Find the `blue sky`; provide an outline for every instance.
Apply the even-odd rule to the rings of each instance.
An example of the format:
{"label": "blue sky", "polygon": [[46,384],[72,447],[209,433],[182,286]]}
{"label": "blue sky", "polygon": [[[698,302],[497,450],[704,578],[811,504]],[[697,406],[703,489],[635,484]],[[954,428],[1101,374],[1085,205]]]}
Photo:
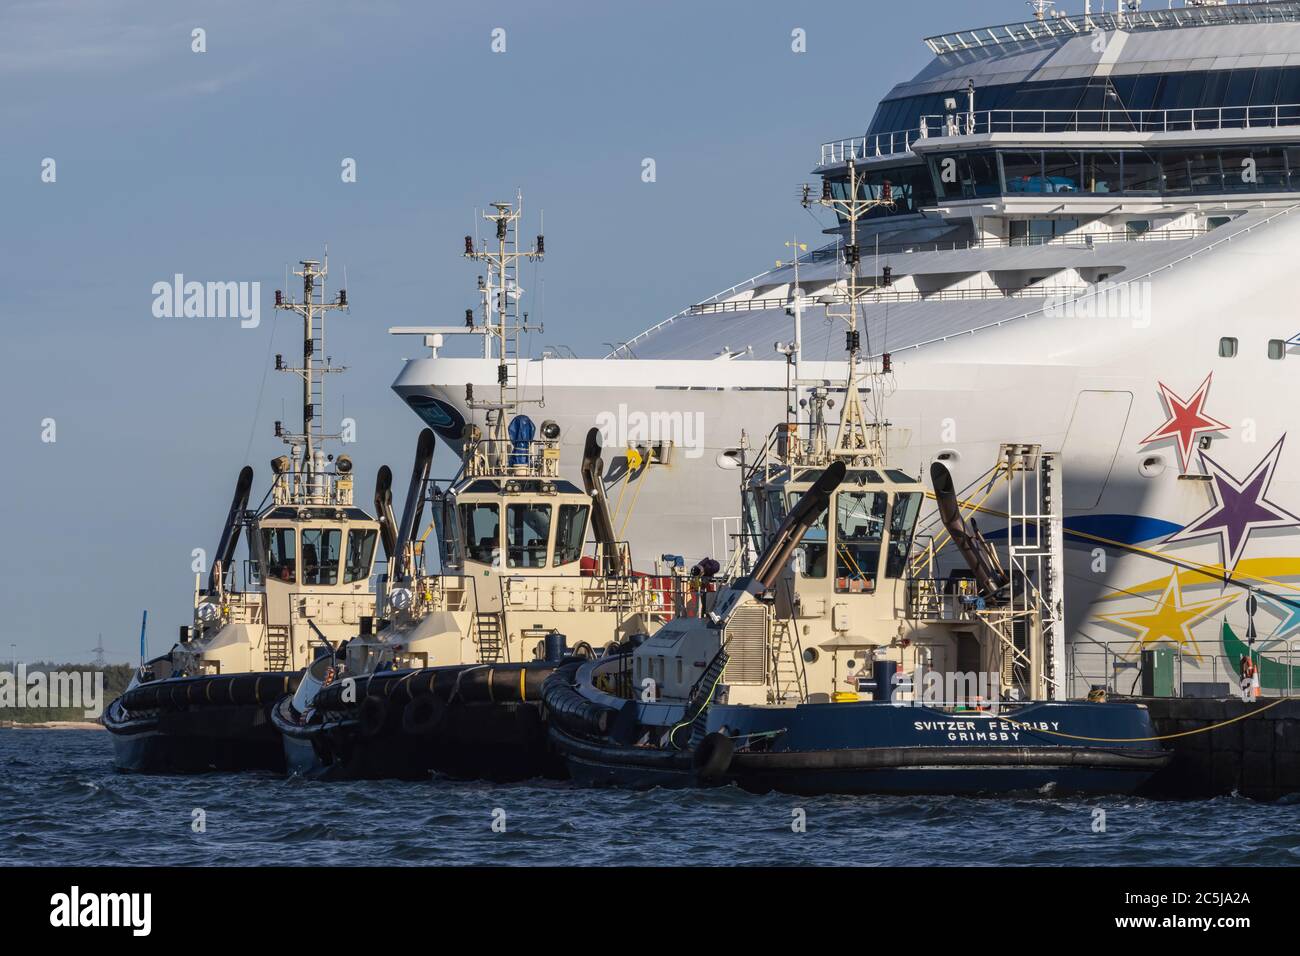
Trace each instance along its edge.
{"label": "blue sky", "polygon": [[[544,211],[547,253],[529,306],[547,325],[532,345],[563,344],[586,356],[772,264],[793,232],[813,239],[817,225],[796,201],[821,142],[862,133],[881,94],[926,63],[925,34],[1023,18],[1023,6],[1004,0],[980,11],[946,0],[918,7],[855,2],[517,2],[213,3],[53,0],[0,6],[0,305],[5,359],[0,392],[5,547],[0,550],[0,659],[87,659],[100,632],[113,660],[134,657],[141,608],[150,609],[150,650],[162,652],[191,613],[191,549],[214,549],[236,474],[247,461],[257,470],[256,499],[266,488],[274,418],[292,419],[294,380],[265,372],[272,351],[290,351],[299,334],[268,306],[288,264],[330,248],[333,289],[346,273],[352,312],[329,326],[329,352],[351,372],[332,381],[327,418],[356,418],[359,500],[368,501],[377,464],[408,468],[419,423],[387,388],[416,343],[384,334],[389,325],[456,322],[473,300],[474,268],[459,257],[475,208],[522,188],[530,216]],[[198,281],[261,281],[264,316],[255,330],[232,319],[155,319],[151,286],[177,273]],[[794,28],[807,31],[807,53],[790,51]],[[340,180],[344,156],[357,162],[357,182]],[[190,51],[195,27],[206,30],[207,53]],[[491,52],[491,32],[506,30],[506,53]],[[656,161],[657,182],[640,180],[645,156]],[[56,160],[56,182],[40,181],[45,158]],[[42,421],[56,422],[56,442],[42,442]]]}

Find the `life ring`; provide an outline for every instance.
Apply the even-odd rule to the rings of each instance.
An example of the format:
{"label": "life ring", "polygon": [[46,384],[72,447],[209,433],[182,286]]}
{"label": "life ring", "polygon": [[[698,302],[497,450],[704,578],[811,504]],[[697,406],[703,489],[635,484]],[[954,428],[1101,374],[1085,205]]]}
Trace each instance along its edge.
{"label": "life ring", "polygon": [[373,737],[380,733],[384,727],[388,716],[388,702],[382,697],[375,695],[369,695],[361,703],[358,716],[358,723],[361,734],[366,737]]}
{"label": "life ring", "polygon": [[402,717],[402,728],[405,733],[415,735],[428,735],[433,733],[441,723],[445,714],[446,706],[442,701],[430,694],[416,696],[404,709]]}
{"label": "life ring", "polygon": [[692,764],[698,777],[704,780],[716,779],[724,775],[730,766],[734,753],[734,744],[731,738],[723,734],[715,732],[706,735],[692,756]]}

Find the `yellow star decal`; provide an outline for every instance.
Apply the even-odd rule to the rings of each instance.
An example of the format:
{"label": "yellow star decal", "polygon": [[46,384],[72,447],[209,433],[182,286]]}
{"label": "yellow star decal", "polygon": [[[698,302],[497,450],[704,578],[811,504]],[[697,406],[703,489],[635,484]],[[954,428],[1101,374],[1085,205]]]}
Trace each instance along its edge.
{"label": "yellow star decal", "polygon": [[1164,639],[1170,640],[1181,646],[1190,645],[1193,655],[1199,660],[1201,655],[1191,630],[1194,625],[1218,612],[1236,600],[1237,594],[1196,603],[1184,603],[1180,585],[1179,574],[1176,570],[1167,581],[1162,597],[1154,608],[1133,612],[1097,615],[1097,619],[1111,622],[1138,635],[1139,649]]}

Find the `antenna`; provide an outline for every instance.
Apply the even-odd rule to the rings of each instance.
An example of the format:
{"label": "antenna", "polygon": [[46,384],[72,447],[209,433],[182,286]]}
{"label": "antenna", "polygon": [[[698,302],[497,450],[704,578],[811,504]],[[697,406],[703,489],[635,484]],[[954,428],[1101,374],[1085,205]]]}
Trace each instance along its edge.
{"label": "antenna", "polygon": [[1040,21],[1044,21],[1051,10],[1055,5],[1054,0],[1027,0],[1027,4],[1033,11],[1035,20]]}
{"label": "antenna", "polygon": [[[538,330],[527,325],[527,316],[520,322],[519,306],[524,290],[519,286],[518,267],[520,259],[541,260],[545,253],[544,235],[539,233],[532,248],[520,251],[517,230],[522,216],[522,195],[517,193],[515,202],[493,202],[491,211],[482,213],[482,218],[494,225],[494,234],[480,243],[470,236],[465,237],[465,258],[485,264],[487,273],[480,282],[484,327],[489,331],[484,343],[489,355],[494,340],[498,361],[498,396],[496,401],[468,400],[469,407],[487,410],[495,454],[505,456],[509,454],[508,421],[523,402],[519,396],[519,338],[521,333]],[[532,400],[541,405],[542,399]]]}
{"label": "antenna", "polygon": [[324,264],[317,260],[300,260],[300,269],[292,273],[303,280],[302,300],[289,299],[280,289],[275,291],[275,309],[297,313],[303,320],[302,366],[286,365],[281,355],[276,356],[276,370],[300,376],[302,383],[302,423],[300,432],[287,431],[281,422],[275,423],[276,433],[291,449],[288,469],[277,473],[277,477],[287,477],[288,496],[300,502],[324,502],[329,496],[322,445],[327,440],[339,440],[340,435],[323,433],[320,424],[324,407],[324,381],[326,374],[345,372],[346,366],[333,366],[325,355],[325,322],[328,312],[348,309],[347,290],[343,287],[331,301],[326,299],[325,281],[328,275],[328,248],[326,244]]}
{"label": "antenna", "polygon": [[[822,197],[811,201],[805,192],[804,205],[815,203],[836,210],[849,224],[848,243],[843,246],[844,265],[848,269],[847,290],[847,311],[828,304],[826,311],[827,318],[844,320],[846,327],[847,377],[839,430],[830,454],[834,457],[870,459],[877,462],[883,459],[882,432],[887,425],[881,419],[879,406],[874,421],[868,422],[862,404],[858,381],[858,362],[861,345],[858,318],[861,300],[873,290],[859,284],[860,247],[858,241],[858,222],[876,208],[893,209],[892,189],[888,180],[881,185],[879,198],[867,194],[864,178],[857,173],[855,161],[851,158],[847,162],[847,192],[844,198],[836,198],[830,189],[829,181],[824,180]],[[821,435],[813,437],[817,448],[821,446]],[[815,400],[826,400],[824,391]],[[873,376],[881,373],[869,372]]]}
{"label": "antenna", "polygon": [[143,669],[147,659],[147,642],[146,638],[147,624],[147,608],[142,613],[142,619],[140,635],[140,667]]}

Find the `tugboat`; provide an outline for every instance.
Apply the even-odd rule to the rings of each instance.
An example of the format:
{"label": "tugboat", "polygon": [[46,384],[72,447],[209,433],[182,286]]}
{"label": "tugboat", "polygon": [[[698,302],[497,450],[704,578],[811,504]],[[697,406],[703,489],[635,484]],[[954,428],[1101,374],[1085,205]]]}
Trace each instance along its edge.
{"label": "tugboat", "polygon": [[[312,666],[296,692],[280,701],[273,714],[290,772],[312,777],[421,779],[433,773],[501,781],[563,775],[566,766],[549,749],[540,705],[542,684],[565,657],[589,658],[608,644],[652,631],[682,603],[681,576],[664,588],[663,578],[635,576],[627,544],[617,540],[605,495],[599,432],[588,432],[581,488],[560,476],[561,429],[552,421],[536,425],[522,412],[513,357],[518,355],[520,290],[514,278],[519,257],[540,258],[544,240],[521,253],[515,236],[521,211],[512,203],[496,203],[485,216],[496,228],[496,243],[476,248],[467,236],[465,256],[487,265],[487,277],[480,281],[484,328],[492,335],[500,361],[498,394],[489,400],[469,399],[485,416],[485,428],[466,424],[461,472],[445,483],[428,480],[435,433],[422,432],[400,524],[392,516],[391,473],[382,470],[376,484],[376,504],[390,567],[380,586],[378,628],[356,635],[339,662],[323,660]],[[595,556],[583,556],[590,526],[595,540]],[[432,519],[422,528],[426,504]]]}
{"label": "tugboat", "polygon": [[[1149,714],[1142,704],[1064,700],[1061,462],[1037,445],[1004,444],[999,459],[980,481],[980,501],[962,500],[944,461],[930,467],[932,491],[889,462],[890,429],[881,408],[890,367],[887,353],[867,362],[860,356],[857,220],[889,197],[867,199],[850,163],[848,198],[823,197],[852,225],[844,252],[849,306],[835,314],[846,323],[846,381],[805,380],[792,353],[792,402],[810,411],[808,421],[787,420],[777,426],[744,477],[742,513],[756,553],[746,572],[720,593],[712,612],[699,619],[672,621],[646,640],[625,642],[597,660],[565,662],[543,687],[552,741],[580,783],[631,787],[736,785],[756,792],[837,793],[1132,792],[1170,759],[1156,743]],[[1007,529],[1000,549],[979,531],[973,512],[1002,518]],[[929,525],[917,529],[921,505],[931,494],[938,505]],[[831,442],[826,411],[841,400],[839,429]],[[793,310],[799,342],[800,303],[797,292]],[[860,365],[873,387],[860,387]],[[864,391],[876,414],[865,412]]]}
{"label": "tugboat", "polygon": [[[302,316],[304,328],[303,363],[293,368],[277,355],[275,368],[302,378],[302,432],[290,433],[277,421],[274,430],[290,450],[272,462],[274,477],[263,508],[248,510],[254,469],[243,467],[205,586],[196,579],[193,623],[180,629],[180,639],[165,655],[143,662],[124,693],[106,711],[104,721],[113,738],[116,767],[127,771],[174,772],[261,770],[284,772],[283,748],[268,713],[276,702],[297,686],[303,668],[314,659],[331,660],[337,647],[375,612],[370,581],[380,528],[378,521],[353,504],[352,459],[325,453],[324,443],[342,436],[321,434],[325,374],[344,371],[323,355],[325,314],[348,307],[346,289],[326,302],[327,264],[305,259],[296,274],[303,282],[303,300],[293,301],[276,291],[275,308]],[[241,586],[237,579],[236,549],[243,534],[249,551]]]}

